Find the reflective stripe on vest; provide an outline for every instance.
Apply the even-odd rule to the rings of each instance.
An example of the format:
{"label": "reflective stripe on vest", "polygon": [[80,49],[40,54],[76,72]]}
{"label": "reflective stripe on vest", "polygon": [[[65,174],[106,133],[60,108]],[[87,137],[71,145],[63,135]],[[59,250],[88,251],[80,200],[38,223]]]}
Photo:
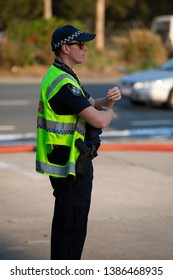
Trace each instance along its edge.
{"label": "reflective stripe on vest", "polygon": [[55,175],[59,174],[63,177],[67,176],[66,175],[66,174],[70,174],[71,172],[71,174],[75,173],[75,164],[70,162],[66,165],[68,166],[62,166],[64,167],[60,166],[56,165],[57,166],[50,165],[46,163],[38,161],[36,161],[36,169],[38,172],[50,174]]}
{"label": "reflective stripe on vest", "polygon": [[48,120],[47,120],[43,117],[38,116],[37,121],[37,128],[40,128],[52,133],[60,134],[64,135],[65,134],[74,134],[74,131],[76,131],[82,135],[84,136],[85,134],[85,125],[79,121],[78,120],[77,124],[75,123],[64,123],[56,122]]}
{"label": "reflective stripe on vest", "polygon": [[76,82],[76,80],[71,76],[67,74],[63,74],[61,75],[54,80],[52,84],[48,87],[46,95],[46,96],[48,99],[53,90],[58,84],[61,80],[66,78],[71,79],[71,80]]}

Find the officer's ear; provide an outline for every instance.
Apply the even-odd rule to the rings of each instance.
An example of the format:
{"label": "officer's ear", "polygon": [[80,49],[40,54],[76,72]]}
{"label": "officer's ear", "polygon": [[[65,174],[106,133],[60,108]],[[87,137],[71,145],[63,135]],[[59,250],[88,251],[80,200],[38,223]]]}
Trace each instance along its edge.
{"label": "officer's ear", "polygon": [[61,51],[66,54],[70,53],[69,52],[69,46],[65,44],[64,43],[61,47]]}

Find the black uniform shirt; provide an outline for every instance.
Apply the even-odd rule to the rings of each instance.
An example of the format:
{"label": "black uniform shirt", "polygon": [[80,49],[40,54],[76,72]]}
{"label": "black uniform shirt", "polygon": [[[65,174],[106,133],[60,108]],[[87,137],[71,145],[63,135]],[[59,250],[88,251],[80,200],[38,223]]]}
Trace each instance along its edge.
{"label": "black uniform shirt", "polygon": [[52,97],[49,102],[51,107],[56,114],[61,115],[71,115],[76,114],[78,115],[81,111],[90,106],[92,106],[90,102],[88,100],[89,96],[85,91],[86,97],[84,96],[83,95],[81,91],[79,91],[76,87],[77,93],[73,92],[74,90],[74,86],[70,84],[65,84],[59,91],[59,92]]}

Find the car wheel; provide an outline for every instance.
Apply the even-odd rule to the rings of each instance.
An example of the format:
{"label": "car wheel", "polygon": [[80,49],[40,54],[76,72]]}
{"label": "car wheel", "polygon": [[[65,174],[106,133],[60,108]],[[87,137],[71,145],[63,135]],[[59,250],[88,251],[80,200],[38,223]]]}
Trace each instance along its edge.
{"label": "car wheel", "polygon": [[167,102],[167,107],[171,109],[173,109],[173,90],[172,90],[169,95]]}

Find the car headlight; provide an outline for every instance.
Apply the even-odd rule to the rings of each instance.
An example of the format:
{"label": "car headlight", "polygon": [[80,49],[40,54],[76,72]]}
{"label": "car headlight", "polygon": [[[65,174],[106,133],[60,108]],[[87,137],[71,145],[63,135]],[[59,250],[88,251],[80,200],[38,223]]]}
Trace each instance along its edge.
{"label": "car headlight", "polygon": [[144,84],[146,84],[141,82],[136,82],[134,85],[135,90],[136,89],[140,89],[144,88]]}
{"label": "car headlight", "polygon": [[153,82],[153,85],[157,87],[159,87],[163,86],[163,81],[161,80],[157,80]]}
{"label": "car headlight", "polygon": [[134,88],[136,89],[140,89],[154,87],[159,87],[163,86],[163,81],[161,80],[157,80],[153,81],[141,82],[137,82],[134,84]]}

